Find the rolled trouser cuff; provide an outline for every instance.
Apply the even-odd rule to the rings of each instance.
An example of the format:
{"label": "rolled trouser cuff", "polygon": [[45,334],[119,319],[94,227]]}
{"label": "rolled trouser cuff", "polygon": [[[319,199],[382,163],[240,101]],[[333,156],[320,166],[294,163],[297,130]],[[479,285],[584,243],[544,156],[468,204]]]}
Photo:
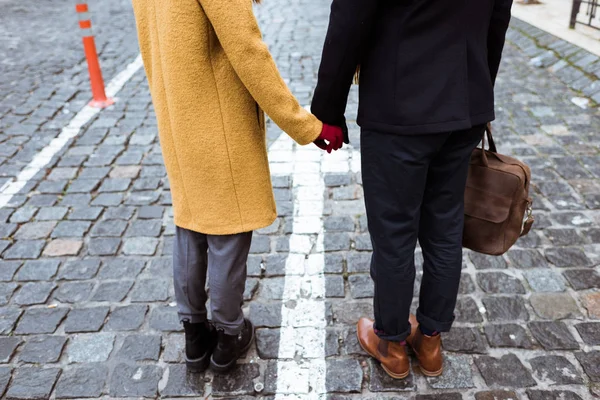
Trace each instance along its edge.
{"label": "rolled trouser cuff", "polygon": [[391,335],[381,330],[377,329],[375,325],[374,324],[373,328],[376,334],[380,339],[392,342],[401,342],[405,341],[408,337],[410,335],[411,331],[410,324],[408,330],[399,334],[395,334]]}
{"label": "rolled trouser cuff", "polygon": [[180,322],[182,323],[185,322],[193,323],[193,324],[206,322],[207,320],[207,314],[188,314],[178,313]]}
{"label": "rolled trouser cuff", "polygon": [[454,316],[451,321],[443,322],[437,321],[426,316],[418,309],[417,312],[417,319],[419,324],[431,330],[438,332],[449,332],[452,326],[454,321]]}

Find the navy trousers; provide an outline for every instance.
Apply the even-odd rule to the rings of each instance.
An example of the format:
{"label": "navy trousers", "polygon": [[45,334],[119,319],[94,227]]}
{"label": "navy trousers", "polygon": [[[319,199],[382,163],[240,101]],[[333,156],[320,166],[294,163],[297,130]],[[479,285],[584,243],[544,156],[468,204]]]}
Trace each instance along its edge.
{"label": "navy trousers", "polygon": [[392,341],[403,341],[410,333],[409,317],[416,271],[414,255],[417,239],[421,246],[424,258],[423,273],[417,316],[419,323],[432,330],[443,332],[449,331],[454,320],[454,313],[460,280],[462,264],[462,241],[464,218],[464,195],[470,155],[482,138],[485,126],[478,126],[467,130],[448,133],[421,135],[398,135],[362,130],[361,137],[362,169],[368,224],[373,246],[371,273],[375,288],[374,305],[375,327],[380,337]]}

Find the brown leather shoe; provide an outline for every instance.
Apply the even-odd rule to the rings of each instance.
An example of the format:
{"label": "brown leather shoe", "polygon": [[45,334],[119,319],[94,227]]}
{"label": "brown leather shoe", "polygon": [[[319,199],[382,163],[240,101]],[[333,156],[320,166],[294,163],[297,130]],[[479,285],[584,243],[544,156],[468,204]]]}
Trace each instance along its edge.
{"label": "brown leather shoe", "polygon": [[357,325],[357,333],[359,342],[364,351],[380,362],[383,368],[388,375],[396,379],[404,379],[409,375],[410,369],[410,363],[406,351],[406,347],[396,342],[392,342],[380,339],[375,333],[373,327],[373,321],[366,318],[361,318]]}
{"label": "brown leather shoe", "polygon": [[415,316],[411,314],[410,318],[411,326],[411,335],[407,338],[407,342],[413,350],[419,362],[420,368],[424,375],[432,377],[441,375],[443,371],[443,360],[441,346],[441,335],[431,336],[424,335],[418,328],[418,323]]}

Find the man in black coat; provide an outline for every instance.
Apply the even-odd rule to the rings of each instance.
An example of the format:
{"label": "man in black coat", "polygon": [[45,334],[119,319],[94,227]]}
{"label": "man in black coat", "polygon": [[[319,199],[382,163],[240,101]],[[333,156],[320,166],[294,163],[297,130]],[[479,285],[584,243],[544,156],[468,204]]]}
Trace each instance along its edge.
{"label": "man in black coat", "polygon": [[[494,119],[494,86],[509,23],[512,0],[333,0],[330,21],[311,111],[324,123],[346,127],[345,112],[349,90],[358,67],[360,72],[358,123],[361,127],[362,172],[369,228],[374,249],[370,273],[375,283],[374,322],[365,318],[359,321],[359,339],[366,351],[379,360],[390,375],[399,379],[409,374],[405,348],[406,342],[414,348],[424,374],[440,375],[442,366],[439,332],[449,331],[453,322],[462,264],[462,239],[464,216],[464,192],[471,152],[480,141],[486,124]],[[409,316],[415,276],[414,250],[418,239],[423,251],[424,265],[417,317]]]}

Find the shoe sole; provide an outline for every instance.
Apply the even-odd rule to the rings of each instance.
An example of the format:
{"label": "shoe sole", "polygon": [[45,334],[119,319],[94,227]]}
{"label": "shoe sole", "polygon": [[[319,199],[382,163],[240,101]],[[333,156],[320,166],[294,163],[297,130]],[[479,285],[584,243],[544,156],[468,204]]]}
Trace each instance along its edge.
{"label": "shoe sole", "polygon": [[439,370],[435,372],[431,372],[426,370],[422,367],[419,364],[419,367],[421,371],[425,376],[432,377],[437,377],[443,374],[443,367]]}
{"label": "shoe sole", "polygon": [[201,358],[195,359],[191,359],[185,358],[187,370],[192,373],[200,373],[204,372],[209,368],[211,357],[211,353],[209,352]]}
{"label": "shoe sole", "polygon": [[223,373],[227,372],[233,368],[237,363],[238,359],[248,351],[252,345],[255,339],[255,331],[253,326],[252,328],[252,334],[251,338],[249,342],[240,352],[240,356],[231,361],[230,363],[223,365],[218,364],[214,362],[214,361],[211,355],[210,360],[210,368],[215,372],[219,373]]}
{"label": "shoe sole", "polygon": [[357,337],[359,344],[363,350],[373,358],[380,362],[380,364],[386,373],[391,377],[395,379],[405,379],[410,373],[410,369],[404,373],[400,374],[397,374],[392,372],[383,364],[377,359],[376,355],[373,354],[368,350],[365,347],[358,336],[358,329],[357,332]]}

